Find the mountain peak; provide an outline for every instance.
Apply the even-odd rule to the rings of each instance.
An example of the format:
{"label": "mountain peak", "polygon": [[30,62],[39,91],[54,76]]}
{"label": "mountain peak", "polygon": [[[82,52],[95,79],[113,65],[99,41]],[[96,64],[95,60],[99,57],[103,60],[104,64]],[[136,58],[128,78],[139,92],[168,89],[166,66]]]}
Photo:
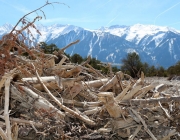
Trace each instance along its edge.
{"label": "mountain peak", "polygon": [[179,32],[180,34],[180,31],[177,30],[173,28],[166,26],[151,25],[139,24],[135,24],[129,27],[135,30],[141,30],[148,31],[148,33],[152,32],[150,33],[155,33],[161,31],[166,32],[170,31],[178,33]]}
{"label": "mountain peak", "polygon": [[122,25],[113,25],[108,28],[111,29],[122,28],[126,28],[130,26]]}
{"label": "mountain peak", "polygon": [[12,25],[8,23],[7,23],[2,26],[0,26],[0,36],[4,34],[8,33],[13,29],[13,25]]}
{"label": "mountain peak", "polygon": [[12,24],[6,23],[2,26],[5,27],[7,29],[12,29],[14,26]]}

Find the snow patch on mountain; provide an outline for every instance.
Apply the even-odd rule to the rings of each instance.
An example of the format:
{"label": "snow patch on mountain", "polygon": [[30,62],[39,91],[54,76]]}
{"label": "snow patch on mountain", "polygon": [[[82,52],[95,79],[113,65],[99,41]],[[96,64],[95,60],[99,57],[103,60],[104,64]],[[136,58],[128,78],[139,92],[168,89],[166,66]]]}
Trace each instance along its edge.
{"label": "snow patch on mountain", "polygon": [[7,23],[2,26],[0,26],[0,35],[6,34],[10,32],[13,28],[13,25]]}
{"label": "snow patch on mountain", "polygon": [[[117,36],[121,37],[123,36],[127,36],[124,38],[128,41],[135,41],[136,44],[138,44],[141,40],[143,38],[148,35],[148,36],[152,36],[157,34],[159,32],[165,32],[172,31],[172,32],[180,34],[180,31],[178,31],[172,28],[160,26],[150,25],[134,24],[136,25],[130,26],[110,26],[109,28],[107,27],[102,27],[96,32],[102,31],[100,32],[105,32],[110,33]],[[160,42],[160,40],[159,39],[165,35],[163,33],[158,35],[154,38],[156,41],[157,47]]]}
{"label": "snow patch on mountain", "polygon": [[115,57],[114,53],[110,53],[106,58],[107,61],[110,61],[114,63],[115,62],[116,56]]}
{"label": "snow patch on mountain", "polygon": [[159,45],[163,39],[163,38],[165,35],[165,33],[160,33],[162,34],[159,34],[153,37],[152,40],[155,40],[155,43],[156,47],[159,46]]}
{"label": "snow patch on mountain", "polygon": [[177,55],[174,55],[174,59],[177,60]]}
{"label": "snow patch on mountain", "polygon": [[169,44],[169,51],[172,56],[173,48],[173,39],[170,39]]}
{"label": "snow patch on mountain", "polygon": [[151,58],[154,62],[156,60],[156,56],[151,56]]}
{"label": "snow patch on mountain", "polygon": [[93,48],[92,39],[89,45],[90,49],[89,48],[88,57],[89,55],[92,56],[92,54]]}
{"label": "snow patch on mountain", "polygon": [[138,54],[138,52],[134,49],[130,48],[125,50],[127,51],[125,52],[130,53],[134,53],[134,52]]}
{"label": "snow patch on mountain", "polygon": [[[55,24],[51,26],[45,26],[38,24],[40,25],[34,25],[36,26],[37,30],[35,28],[30,27],[30,30],[33,36],[37,41],[38,42],[42,42],[46,41],[47,42],[49,41],[57,38],[61,35],[67,34],[72,31],[76,32],[78,35],[78,31],[79,32],[84,29],[83,28],[72,25],[66,24],[68,25]],[[41,34],[37,33],[37,31],[38,30]],[[0,29],[0,35],[1,33],[1,27]],[[31,35],[29,38],[32,39]],[[5,28],[7,26],[6,24]],[[7,32],[7,30],[4,31]]]}
{"label": "snow patch on mountain", "polygon": [[115,49],[116,53],[119,53],[120,51],[121,50],[116,47]]}

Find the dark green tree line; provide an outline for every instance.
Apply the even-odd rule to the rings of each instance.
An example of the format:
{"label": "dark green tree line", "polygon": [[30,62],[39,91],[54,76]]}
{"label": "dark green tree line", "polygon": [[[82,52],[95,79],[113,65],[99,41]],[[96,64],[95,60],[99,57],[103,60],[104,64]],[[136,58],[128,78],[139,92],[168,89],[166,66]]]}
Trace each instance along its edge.
{"label": "dark green tree line", "polygon": [[134,52],[135,53],[128,53],[126,57],[127,58],[122,59],[122,65],[121,70],[126,73],[131,75],[133,77],[138,77],[141,71],[143,71],[145,75],[145,76],[152,77],[150,76],[155,76],[164,77],[174,75],[180,75],[180,61],[175,64],[175,65],[170,67],[167,69],[165,69],[161,66],[157,67],[153,66],[149,66],[149,64],[145,62],[146,63],[141,62],[141,60],[138,54]]}
{"label": "dark green tree line", "polygon": [[170,67],[167,69],[167,73],[170,75],[180,75],[180,61],[178,61],[175,65]]}

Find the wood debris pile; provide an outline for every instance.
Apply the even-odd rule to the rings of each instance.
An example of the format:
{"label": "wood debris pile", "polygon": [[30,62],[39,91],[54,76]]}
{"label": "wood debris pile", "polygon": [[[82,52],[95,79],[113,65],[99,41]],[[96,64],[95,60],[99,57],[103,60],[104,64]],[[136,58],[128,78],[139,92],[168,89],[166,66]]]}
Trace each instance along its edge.
{"label": "wood debris pile", "polygon": [[[2,39],[0,45],[0,68],[1,72],[0,79],[0,95],[1,99],[0,106],[0,136],[4,139],[8,140],[25,139],[65,139],[86,139],[99,140],[97,139],[137,140],[141,139],[146,140],[160,140],[179,139],[180,125],[180,115],[179,106],[180,97],[176,91],[173,95],[162,93],[167,87],[162,84],[156,85],[145,81],[143,71],[140,78],[136,80],[120,71],[116,73],[111,72],[106,75],[95,69],[89,65],[90,57],[86,61],[80,64],[72,64],[64,54],[64,50],[79,41],[74,42],[64,48],[53,54],[45,54],[37,47],[30,49],[16,40],[17,38],[16,34],[12,34]],[[13,50],[14,46],[18,50]],[[20,31],[15,33],[19,35]],[[24,54],[20,53],[21,50]]]}

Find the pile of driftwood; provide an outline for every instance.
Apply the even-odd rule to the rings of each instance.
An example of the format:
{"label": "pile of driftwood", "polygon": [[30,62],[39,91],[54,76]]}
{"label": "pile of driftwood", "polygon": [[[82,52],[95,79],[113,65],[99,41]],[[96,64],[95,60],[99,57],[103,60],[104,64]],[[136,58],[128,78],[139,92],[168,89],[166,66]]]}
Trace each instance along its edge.
{"label": "pile of driftwood", "polygon": [[[45,54],[37,48],[25,49],[28,55],[23,55],[13,51],[7,50],[6,44],[1,43],[1,48],[0,61],[2,65],[0,83],[0,95],[1,99],[0,106],[0,135],[4,140],[31,139],[97,139],[120,139],[137,140],[141,139],[146,140],[160,140],[179,139],[180,125],[180,117],[179,104],[180,96],[178,96],[178,90],[172,95],[163,92],[167,87],[163,84],[146,83],[143,72],[140,78],[135,80],[128,75],[121,72],[113,73],[110,68],[109,74],[105,75],[100,71],[95,69],[89,65],[90,57],[86,61],[81,64],[72,64],[64,54],[64,48],[52,54]],[[66,48],[78,42],[77,41],[67,46]],[[19,48],[23,48],[19,42]]]}
{"label": "pile of driftwood", "polygon": [[32,23],[25,20],[25,16],[18,21],[23,23],[22,29],[17,30],[15,26],[11,32],[3,37],[0,41],[0,130],[0,135],[2,139],[9,140],[25,140],[48,139],[57,140],[62,139],[66,140],[71,139],[90,139],[98,140],[106,139],[151,140],[160,140],[179,139],[180,125],[180,107],[179,102],[180,98],[178,90],[171,94],[162,92],[168,88],[163,84],[147,83],[142,72],[139,79],[134,79],[130,76],[121,72],[113,73],[111,67],[109,67],[109,73],[105,75],[100,71],[93,68],[89,63],[90,57],[84,62],[80,64],[74,64],[70,62],[64,53],[65,49],[78,42],[76,41],[63,48],[53,54],[46,54],[41,50],[39,46],[29,48],[23,43],[29,41],[33,41],[24,36],[23,31],[27,31],[31,35],[29,27],[36,29],[39,34],[33,23],[41,17],[36,17]]}

